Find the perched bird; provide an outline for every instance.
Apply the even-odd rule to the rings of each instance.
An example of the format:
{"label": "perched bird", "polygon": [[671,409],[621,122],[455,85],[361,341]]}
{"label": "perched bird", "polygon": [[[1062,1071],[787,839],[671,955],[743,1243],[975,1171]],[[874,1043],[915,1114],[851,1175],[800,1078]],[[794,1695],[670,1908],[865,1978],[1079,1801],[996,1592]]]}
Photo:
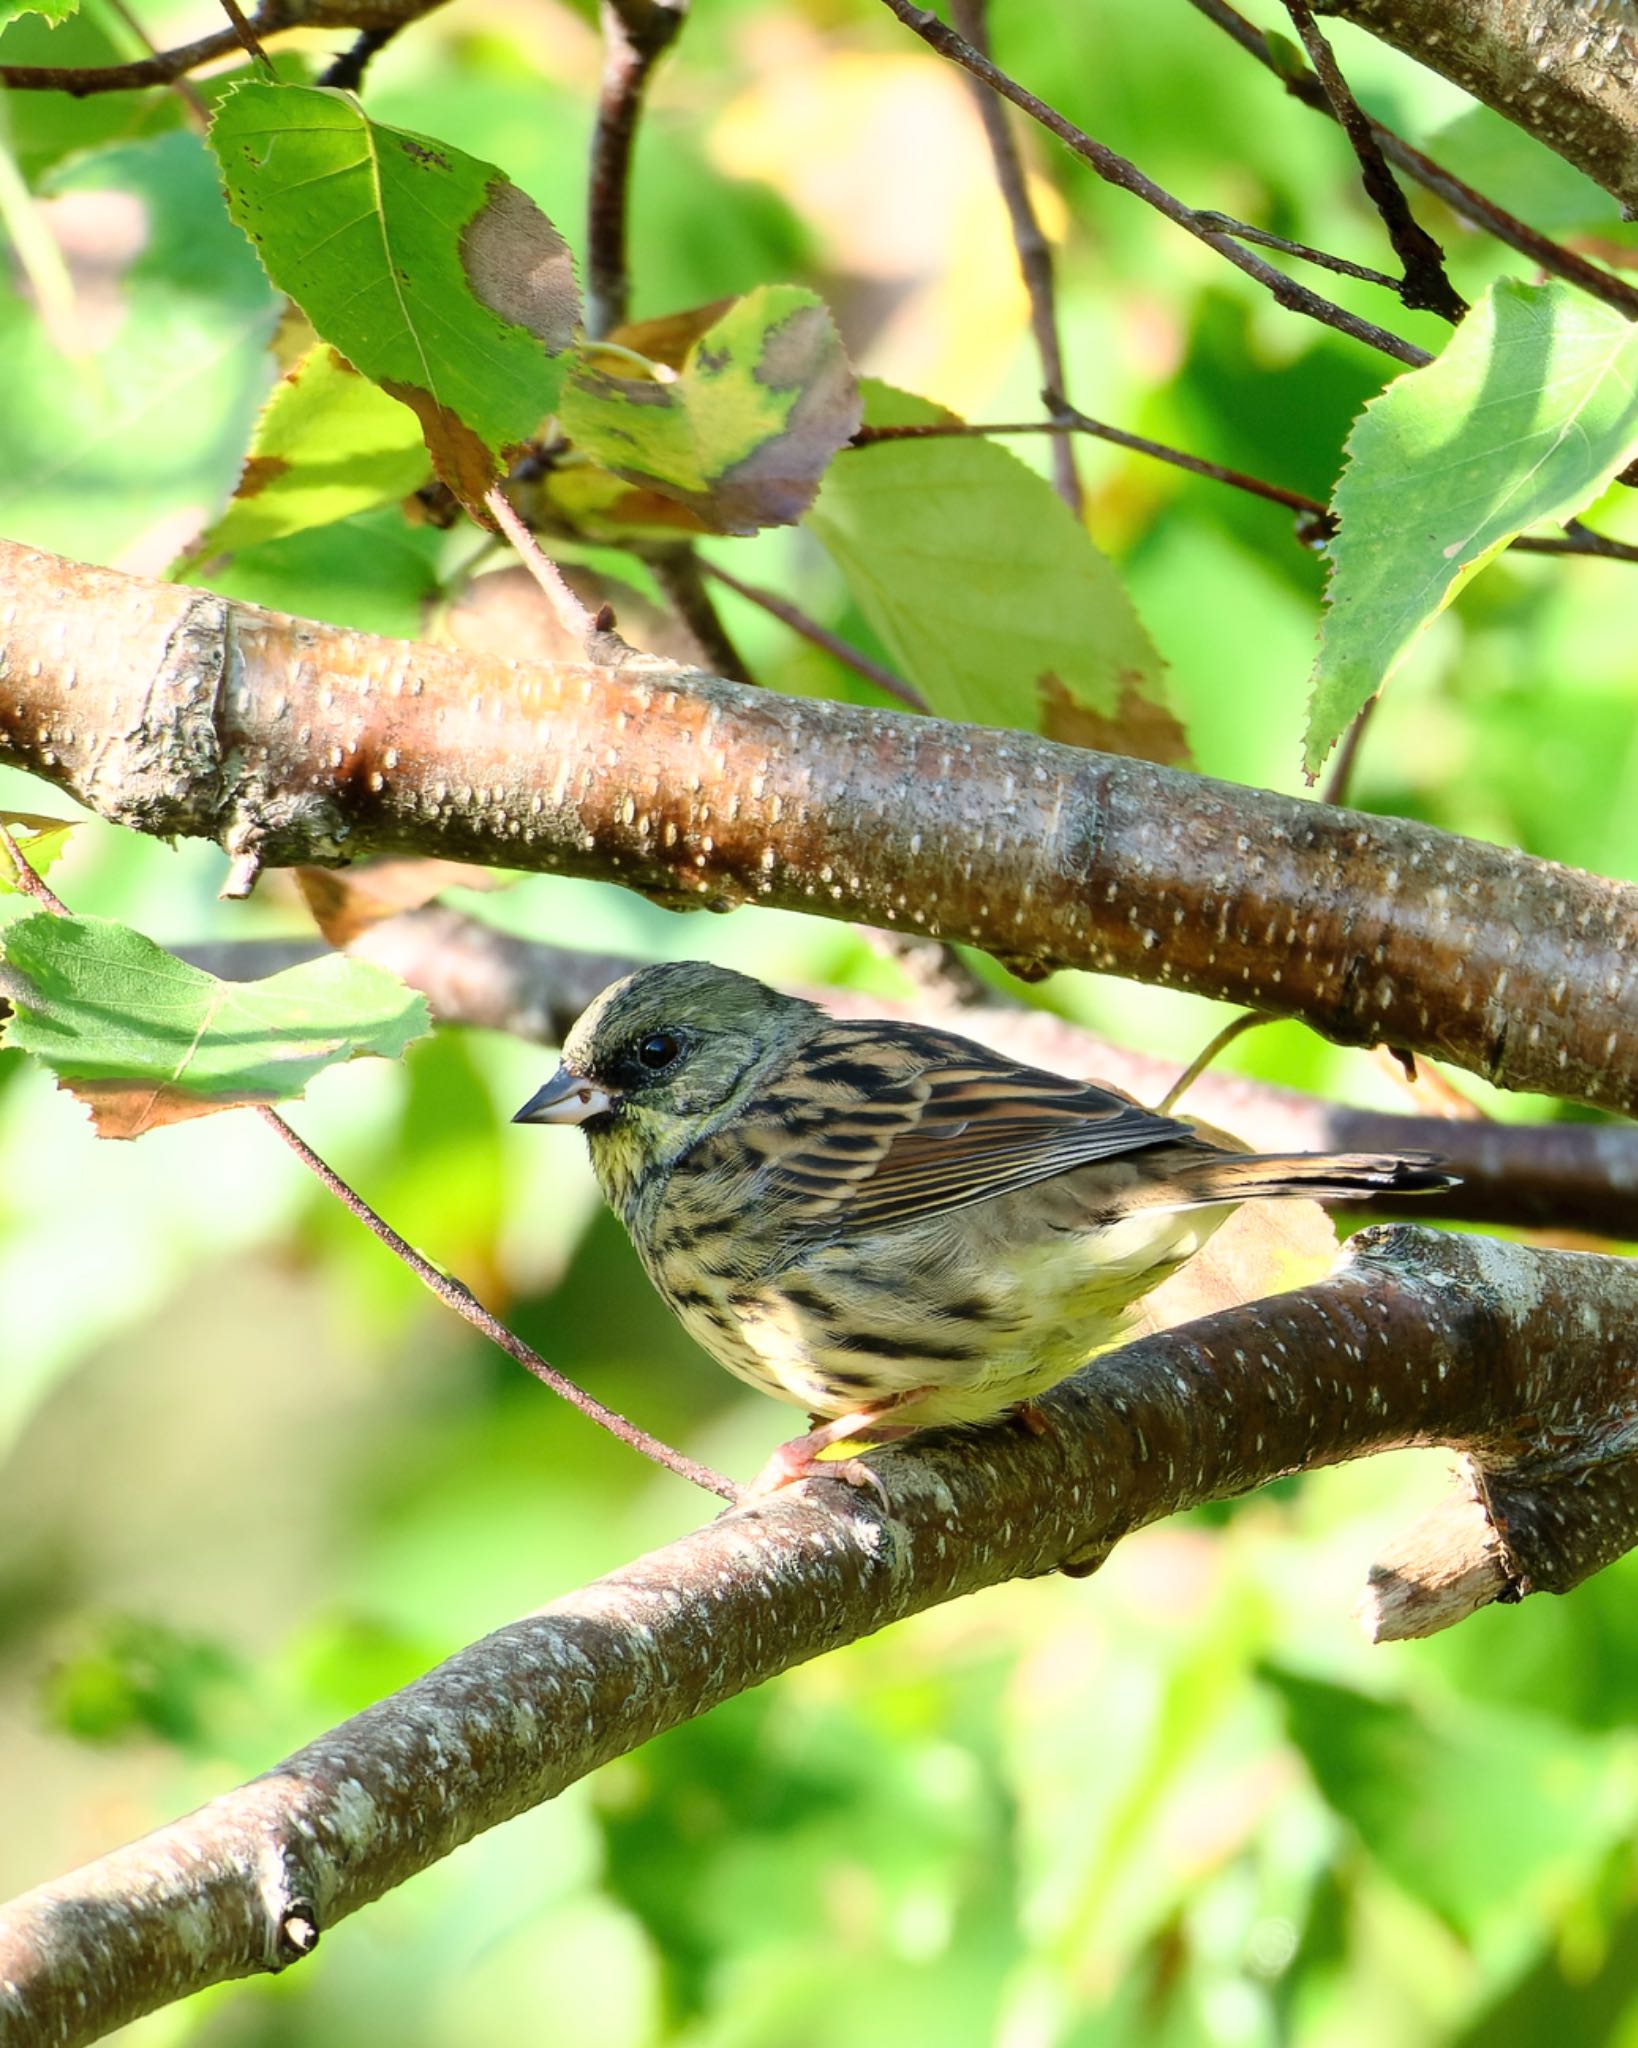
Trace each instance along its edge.
{"label": "perched bird", "polygon": [[[842,1021],[735,971],[686,961],[645,968],[604,990],[570,1030],[558,1071],[513,1121],[582,1126],[598,1181],[662,1296],[703,1349],[740,1378],[809,1412],[812,1430],[774,1455],[754,1491],[806,1476],[824,1449],[853,1436],[880,1442],[928,1425],[984,1422],[1027,1404],[1120,1335],[1124,1312],[1192,1255],[1243,1200],[1287,1195],[1326,1200],[1438,1190],[1456,1181],[1426,1155],[1252,1155],[1228,1149],[1113,1090],[1029,1068],[946,1030],[890,1020]],[[826,1462],[820,1471],[876,1484],[867,1467]]]}

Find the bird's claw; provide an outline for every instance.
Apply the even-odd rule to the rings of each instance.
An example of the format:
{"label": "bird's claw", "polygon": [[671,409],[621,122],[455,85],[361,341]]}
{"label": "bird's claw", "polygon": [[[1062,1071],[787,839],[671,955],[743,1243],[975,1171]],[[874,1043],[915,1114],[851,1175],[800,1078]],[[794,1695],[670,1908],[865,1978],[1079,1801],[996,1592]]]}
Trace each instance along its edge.
{"label": "bird's claw", "polygon": [[767,1498],[786,1487],[810,1478],[830,1479],[875,1494],[884,1511],[890,1510],[890,1502],[884,1482],[872,1468],[860,1458],[824,1459],[804,1440],[783,1444],[774,1452],[743,1496],[747,1503]]}

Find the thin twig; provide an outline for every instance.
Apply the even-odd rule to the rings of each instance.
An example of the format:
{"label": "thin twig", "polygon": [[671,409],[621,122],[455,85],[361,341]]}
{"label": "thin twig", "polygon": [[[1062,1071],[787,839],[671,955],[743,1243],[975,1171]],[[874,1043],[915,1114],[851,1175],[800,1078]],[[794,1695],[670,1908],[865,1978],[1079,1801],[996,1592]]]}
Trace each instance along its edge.
{"label": "thin twig", "polygon": [[1414,218],[1403,193],[1387,163],[1370,122],[1346,82],[1329,43],[1317,25],[1306,0],[1285,0],[1286,8],[1337,121],[1348,138],[1359,161],[1364,188],[1380,216],[1404,273],[1401,296],[1408,309],[1429,311],[1454,323],[1460,320],[1468,309],[1446,274],[1443,249]]}
{"label": "thin twig", "polygon": [[400,1259],[432,1293],[544,1384],[626,1445],[701,1488],[732,1503],[741,1499],[740,1489],[726,1477],[665,1444],[602,1403],[552,1367],[486,1309],[463,1283],[437,1268],[418,1253],[314,1151],[272,1107],[257,1104],[257,1113],[318,1179],[371,1233]]}
{"label": "thin twig", "polygon": [[681,30],[689,0],[602,0],[600,14],[605,54],[589,161],[587,243],[587,334],[595,340],[627,319],[630,286],[627,245],[628,200],[633,149],[645,92],[654,67]]}
{"label": "thin twig", "polygon": [[1328,508],[1311,497],[1105,423],[1059,400],[1052,420],[1004,423],[937,422],[916,424],[862,427],[848,445],[858,450],[878,443],[905,439],[1080,432],[1304,513],[1324,516]]}
{"label": "thin twig", "polygon": [[[305,1142],[274,1108],[255,1104],[256,1112],[344,1207],[405,1264],[431,1292],[549,1388],[627,1446],[692,1483],[735,1504],[742,1492],[730,1479],[662,1442],[602,1403],[552,1367],[485,1308],[462,1282],[437,1268],[415,1250]],[[16,870],[17,887],[56,916],[71,916],[67,906],[31,868],[7,826],[0,821],[0,850]]]}
{"label": "thin twig", "polygon": [[1216,252],[1271,293],[1276,302],[1402,362],[1418,368],[1432,359],[1427,351],[1310,290],[1243,248],[1239,243],[1204,224],[1201,215],[1140,170],[1136,165],[1095,139],[1011,77],[930,12],[906,0],[882,0],[890,13],[933,49],[984,82],[1054,134],[1106,182],[1137,197]]}
{"label": "thin twig", "polygon": [[720,616],[705,582],[702,559],[689,544],[654,550],[648,557],[649,566],[670,604],[693,637],[712,672],[743,683],[754,684],[755,680]]}
{"label": "thin twig", "polygon": [[1346,728],[1320,801],[1333,806],[1346,804],[1353,773],[1364,734],[1380,698],[1380,694],[1372,694],[1360,708]]}
{"label": "thin twig", "polygon": [[1238,240],[1273,249],[1330,271],[1387,289],[1399,296],[1402,290],[1402,280],[1312,245],[1283,237],[1216,211],[1206,211],[1200,218]]}
{"label": "thin twig", "polygon": [[[1549,273],[1570,282],[1630,317],[1638,317],[1638,289],[1525,223],[1408,143],[1384,123],[1373,118],[1369,122],[1373,136],[1387,158],[1475,228],[1487,232]],[[1337,118],[1318,79],[1308,72],[1294,75],[1277,62],[1263,32],[1225,0],[1190,0],[1193,6],[1281,82],[1286,92],[1306,106],[1333,119]]]}
{"label": "thin twig", "polygon": [[53,915],[68,916],[72,913],[45,881],[29,864],[22,849],[6,825],[0,821],[0,853],[4,854],[14,871],[14,883],[19,892],[38,903]]}
{"label": "thin twig", "polygon": [[405,24],[398,22],[387,25],[362,29],[346,51],[340,53],[316,80],[317,86],[340,90],[357,91],[362,85],[365,70],[374,57],[398,35]]}
{"label": "thin twig", "polygon": [[[12,89],[61,90],[77,96],[170,83],[180,75],[240,47],[239,34],[231,25],[171,50],[122,64],[94,67],[0,65],[0,84]],[[268,0],[249,20],[256,35],[264,36],[291,25],[291,17],[279,0]]]}
{"label": "thin twig", "polygon": [[1158,1113],[1169,1114],[1180,1099],[1225,1049],[1251,1028],[1275,1021],[1269,1016],[1259,1011],[1247,1011],[1233,1019],[1215,1034],[1178,1076],[1155,1107]]}
{"label": "thin twig", "polygon": [[[170,80],[171,89],[190,111],[201,132],[209,128],[211,116],[210,107],[196,85],[183,74]],[[125,25],[135,40],[154,57],[161,53],[139,18],[125,0],[106,0],[109,7]]]}
{"label": "thin twig", "polygon": [[924,697],[910,683],[860,651],[783,598],[765,588],[745,582],[702,555],[696,558],[701,572],[772,615],[800,636],[913,710],[926,712],[930,709]]}
{"label": "thin twig", "polygon": [[[1319,545],[1334,535],[1336,522],[1328,506],[1310,496],[1108,424],[1067,405],[1060,405],[1053,420],[980,424],[955,421],[861,427],[847,446],[855,450],[894,440],[1080,432],[1288,508],[1299,514],[1298,537],[1307,548]],[[1638,564],[1638,545],[1597,533],[1577,520],[1566,521],[1563,536],[1518,535],[1509,545],[1515,551],[1560,556],[1583,556]]]}
{"label": "thin twig", "polygon": [[585,646],[595,629],[594,618],[568,585],[557,566],[542,552],[535,537],[497,485],[486,491],[484,503],[547,599],[562,630],[574,640]]}
{"label": "thin twig", "polygon": [[[991,152],[998,187],[1005,206],[1030,307],[1031,323],[1046,389],[1062,395],[1068,388],[1058,327],[1053,251],[1034,210],[1016,136],[998,95],[974,78],[969,82]],[[1083,496],[1071,443],[1061,437],[1053,446],[1054,487],[1078,519],[1083,511]],[[952,0],[951,12],[957,27],[980,52],[989,55],[985,0]]]}
{"label": "thin twig", "polygon": [[252,24],[246,17],[236,0],[219,0],[240,44],[253,63],[257,64],[269,78],[276,78],[274,68],[263,47]]}

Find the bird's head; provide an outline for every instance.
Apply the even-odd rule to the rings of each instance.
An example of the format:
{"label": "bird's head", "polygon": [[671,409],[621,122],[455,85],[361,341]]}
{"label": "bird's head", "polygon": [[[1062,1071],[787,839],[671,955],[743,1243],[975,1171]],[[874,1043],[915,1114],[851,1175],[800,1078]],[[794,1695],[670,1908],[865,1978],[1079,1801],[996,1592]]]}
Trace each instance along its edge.
{"label": "bird's head", "polygon": [[595,1170],[612,1202],[622,1209],[633,1185],[646,1169],[667,1165],[741,1100],[756,1076],[811,1025],[815,1007],[734,971],[699,962],[678,962],[644,968],[607,988],[577,1020],[565,1041],[558,1073],[516,1113],[513,1122],[580,1125],[587,1135]]}

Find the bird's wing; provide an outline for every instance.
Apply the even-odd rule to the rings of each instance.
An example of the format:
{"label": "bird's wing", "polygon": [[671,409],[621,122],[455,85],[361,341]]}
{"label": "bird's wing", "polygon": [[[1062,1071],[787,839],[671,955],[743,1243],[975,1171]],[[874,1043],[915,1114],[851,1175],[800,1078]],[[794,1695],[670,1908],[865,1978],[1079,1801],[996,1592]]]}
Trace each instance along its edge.
{"label": "bird's wing", "polygon": [[1017,1064],[966,1039],[926,1027],[837,1022],[816,1032],[770,1083],[757,1109],[769,1169],[766,1188],[805,1227],[850,1235],[916,1220],[1013,1192],[1096,1161],[1195,1136],[1188,1125],[1144,1108],[1118,1092]]}

